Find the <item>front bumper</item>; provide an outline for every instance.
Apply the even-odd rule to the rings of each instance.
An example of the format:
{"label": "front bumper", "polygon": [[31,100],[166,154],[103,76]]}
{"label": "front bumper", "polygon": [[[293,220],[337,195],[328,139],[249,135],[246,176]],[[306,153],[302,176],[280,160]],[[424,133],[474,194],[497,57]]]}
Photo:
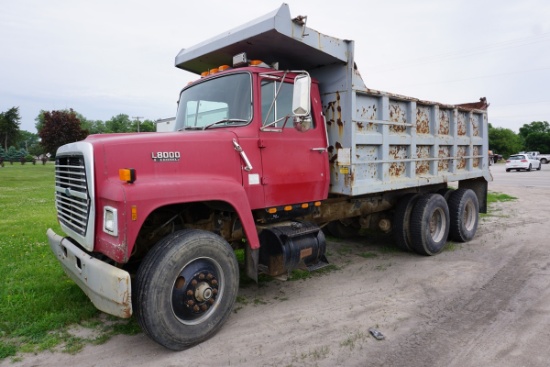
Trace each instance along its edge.
{"label": "front bumper", "polygon": [[85,293],[90,299],[97,309],[107,313],[113,315],[123,318],[128,318],[132,315],[131,294],[131,282],[129,273],[95,258],[83,251],[67,238],[62,237],[56,234],[52,229],[48,229],[47,234],[51,248],[67,274]]}

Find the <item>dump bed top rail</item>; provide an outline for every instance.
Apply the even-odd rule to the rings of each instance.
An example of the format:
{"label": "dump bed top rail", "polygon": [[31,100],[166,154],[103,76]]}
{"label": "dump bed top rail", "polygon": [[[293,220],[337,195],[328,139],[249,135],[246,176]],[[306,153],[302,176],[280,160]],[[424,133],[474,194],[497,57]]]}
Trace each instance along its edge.
{"label": "dump bed top rail", "polygon": [[244,52],[269,64],[278,62],[281,69],[304,69],[308,70],[323,66],[340,63],[348,63],[348,41],[325,35],[305,26],[306,17],[299,16],[291,20],[288,4],[283,4],[279,9],[234,29],[196,45],[187,49],[182,49],[176,57],[175,63],[177,67],[197,74],[224,64],[231,64],[234,55]]}

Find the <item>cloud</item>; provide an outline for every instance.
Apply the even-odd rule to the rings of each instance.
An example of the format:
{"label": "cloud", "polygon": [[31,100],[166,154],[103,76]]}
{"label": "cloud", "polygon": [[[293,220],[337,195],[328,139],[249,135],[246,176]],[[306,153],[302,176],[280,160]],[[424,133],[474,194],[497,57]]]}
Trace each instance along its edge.
{"label": "cloud", "polygon": [[[253,3],[237,0],[230,2],[212,0],[207,3],[165,0],[145,1],[22,0],[4,3],[0,18],[0,65],[0,111],[19,105],[22,117],[22,129],[34,131],[34,121],[40,110],[73,108],[87,118],[105,120],[120,113],[154,119],[174,116],[178,90],[197,77],[174,67],[174,59],[178,51],[217,35],[276,9],[281,5],[280,1],[269,0]],[[399,0],[388,2],[342,0],[338,2],[322,0],[305,0],[289,5],[292,16],[307,15],[308,26],[329,35],[356,40],[356,60],[367,87],[447,103],[472,102],[485,95],[491,104],[489,115],[492,125],[518,130],[521,125],[536,120],[550,120],[550,107],[537,101],[549,101],[550,71],[543,68],[550,66],[550,4],[542,0],[512,1],[447,1],[423,0],[414,2]]]}

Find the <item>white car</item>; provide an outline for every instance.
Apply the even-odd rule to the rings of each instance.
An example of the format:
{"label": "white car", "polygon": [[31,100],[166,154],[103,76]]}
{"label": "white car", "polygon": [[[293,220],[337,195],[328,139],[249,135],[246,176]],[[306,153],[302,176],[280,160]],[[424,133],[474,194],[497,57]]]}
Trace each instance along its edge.
{"label": "white car", "polygon": [[538,160],[530,154],[516,154],[510,155],[506,162],[506,172],[510,172],[510,171],[515,169],[517,171],[523,170],[530,171],[533,169],[540,170],[541,168],[541,164],[539,160]]}

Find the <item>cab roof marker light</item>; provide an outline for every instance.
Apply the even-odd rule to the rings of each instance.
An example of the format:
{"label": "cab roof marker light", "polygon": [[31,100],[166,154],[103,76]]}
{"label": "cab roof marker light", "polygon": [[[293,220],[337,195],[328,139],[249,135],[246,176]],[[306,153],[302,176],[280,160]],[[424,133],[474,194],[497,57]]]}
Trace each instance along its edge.
{"label": "cab roof marker light", "polygon": [[224,71],[232,68],[228,65],[222,65],[218,67],[218,70],[221,71],[219,72]]}
{"label": "cab roof marker light", "polygon": [[235,67],[246,66],[248,63],[248,61],[246,53],[243,52],[234,56],[233,57],[233,67]]}
{"label": "cab roof marker light", "polygon": [[250,66],[253,66],[266,68],[270,68],[270,66],[265,63],[261,60],[251,60],[250,62]]}

